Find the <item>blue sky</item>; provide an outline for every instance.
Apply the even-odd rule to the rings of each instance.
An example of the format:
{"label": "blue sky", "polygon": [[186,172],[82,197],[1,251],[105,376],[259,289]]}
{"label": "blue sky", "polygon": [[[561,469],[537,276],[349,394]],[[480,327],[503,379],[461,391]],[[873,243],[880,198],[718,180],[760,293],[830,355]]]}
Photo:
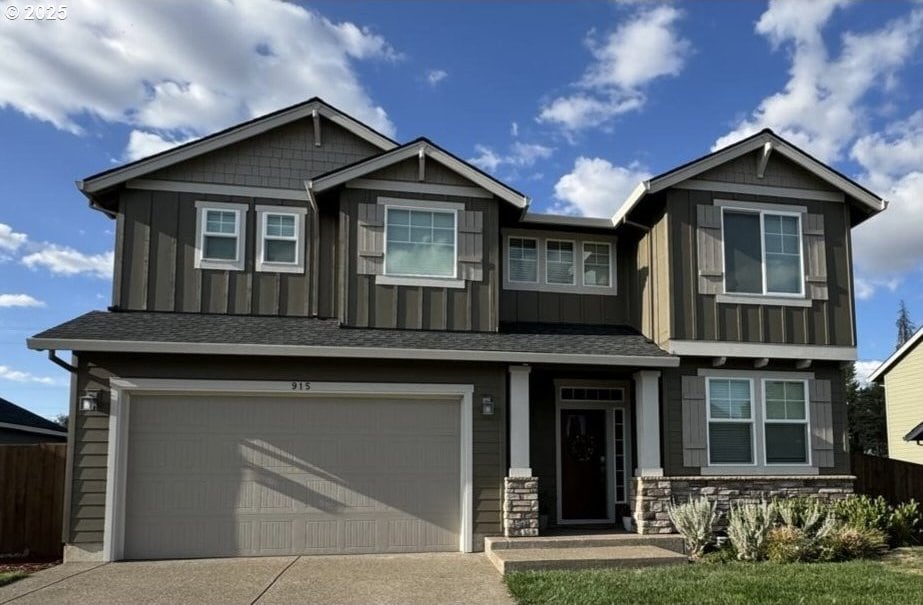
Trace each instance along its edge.
{"label": "blue sky", "polygon": [[767,126],[891,200],[890,210],[855,231],[860,366],[864,372],[893,351],[897,302],[905,298],[913,316],[923,323],[923,4],[911,2],[505,2],[315,2],[290,5],[276,1],[84,1],[70,5],[65,19],[51,22],[8,18],[10,6],[25,6],[16,0],[0,0],[0,213],[0,395],[49,417],[67,406],[67,374],[24,346],[25,337],[110,301],[113,224],[88,208],[72,181],[114,165],[316,95],[403,141],[423,134],[530,195],[536,210],[600,216],[611,214],[637,182]]}

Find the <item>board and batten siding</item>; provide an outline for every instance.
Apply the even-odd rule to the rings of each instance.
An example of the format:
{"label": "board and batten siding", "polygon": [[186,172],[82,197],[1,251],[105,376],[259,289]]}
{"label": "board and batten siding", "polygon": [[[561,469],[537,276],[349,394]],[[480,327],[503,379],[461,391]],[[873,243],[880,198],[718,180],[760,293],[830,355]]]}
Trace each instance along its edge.
{"label": "board and batten siding", "polygon": [[[707,420],[705,416],[705,393],[700,389],[689,389],[690,384],[695,384],[699,369],[703,366],[688,358],[677,368],[667,368],[662,371],[661,421],[664,474],[668,476],[699,475],[702,463],[707,464],[706,436]],[[824,459],[819,461],[816,449],[820,446],[812,436],[811,444],[815,451],[812,455],[815,464],[833,464],[819,467],[819,474],[841,475],[850,473],[847,446],[847,412],[843,376],[838,364],[818,362],[804,372],[813,373],[816,380],[828,381],[830,385],[829,397],[832,415],[832,461],[829,454],[823,453]],[[714,368],[710,365],[704,366],[717,372],[721,370],[741,370],[760,373],[781,372],[792,372],[792,364],[771,362],[767,367],[754,370],[752,363],[729,361],[726,366]],[[814,431],[815,417],[812,409],[812,434]],[[696,418],[689,417],[693,410],[697,410]],[[689,437],[696,437],[691,443]],[[686,436],[684,449],[684,429]]]}
{"label": "board and batten siding", "polygon": [[506,474],[506,366],[466,363],[412,362],[319,358],[306,361],[289,358],[271,358],[159,356],[132,354],[105,354],[81,353],[75,393],[83,393],[87,388],[104,393],[101,412],[77,412],[75,433],[68,534],[65,541],[94,551],[102,546],[108,436],[108,380],[112,377],[226,380],[255,380],[356,381],[358,377],[367,382],[474,384],[474,402],[489,394],[495,400],[495,415],[483,416],[476,404],[473,411],[473,506],[475,549],[482,549],[483,537],[502,533],[501,520],[503,479]]}
{"label": "board and batten siding", "polygon": [[145,177],[150,179],[288,189],[305,192],[305,180],[381,153],[379,148],[325,118],[321,118],[321,145],[315,145],[313,119],[307,118],[271,130],[209,153],[157,171]]}
{"label": "board and batten siding", "polygon": [[923,356],[923,344],[918,343],[914,348],[888,370],[884,377],[888,449],[888,457],[918,464],[923,464],[923,448],[915,442],[904,442],[904,436],[923,421]]}
{"label": "board and batten siding", "polygon": [[[306,202],[130,189],[122,192],[117,227],[116,261],[113,288],[113,303],[125,310],[257,315],[306,316],[312,315],[331,316],[335,313],[329,291],[334,290],[334,258],[335,216],[322,216],[320,226],[321,241],[316,277],[310,242],[317,217],[309,208],[304,221],[304,235],[301,244],[306,263],[304,273],[255,272],[257,228],[256,205],[286,208],[306,208]],[[195,268],[196,228],[197,213],[195,204],[198,200],[246,204],[249,209],[245,217],[245,262],[243,272]]]}
{"label": "board and batten siding", "polygon": [[[505,202],[496,199],[476,198],[346,188],[340,194],[340,236],[338,257],[346,259],[343,294],[344,300],[342,321],[347,325],[362,327],[468,331],[497,331],[497,321],[500,254],[499,250],[498,205]],[[463,203],[466,211],[480,213],[482,220],[483,247],[481,280],[465,279],[463,288],[395,285],[376,284],[376,275],[358,272],[359,221],[363,216],[359,209],[364,205],[377,204],[380,197],[427,201]],[[436,172],[427,167],[427,175]]]}
{"label": "board and batten siding", "polygon": [[[663,307],[673,308],[669,331],[671,339],[809,345],[856,346],[852,295],[851,247],[848,204],[840,202],[826,202],[682,189],[671,189],[666,192],[666,203],[669,220],[669,232],[671,291],[669,297],[661,299]],[[714,294],[702,293],[697,241],[698,207],[704,205],[712,205],[715,199],[803,206],[809,215],[821,215],[823,219],[827,284],[827,299],[814,299],[809,307],[757,304],[736,304],[717,302]],[[813,285],[809,282],[806,286],[810,294]]]}

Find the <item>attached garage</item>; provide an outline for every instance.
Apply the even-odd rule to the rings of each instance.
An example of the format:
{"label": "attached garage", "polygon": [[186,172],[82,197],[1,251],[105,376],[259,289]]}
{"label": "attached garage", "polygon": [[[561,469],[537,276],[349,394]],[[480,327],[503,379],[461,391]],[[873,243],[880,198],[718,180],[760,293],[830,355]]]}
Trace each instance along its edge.
{"label": "attached garage", "polygon": [[111,515],[111,559],[131,559],[447,551],[470,550],[470,385],[375,385],[364,383],[237,383],[234,389],[192,381],[112,381],[119,384],[110,431],[119,438],[109,441],[114,464]]}

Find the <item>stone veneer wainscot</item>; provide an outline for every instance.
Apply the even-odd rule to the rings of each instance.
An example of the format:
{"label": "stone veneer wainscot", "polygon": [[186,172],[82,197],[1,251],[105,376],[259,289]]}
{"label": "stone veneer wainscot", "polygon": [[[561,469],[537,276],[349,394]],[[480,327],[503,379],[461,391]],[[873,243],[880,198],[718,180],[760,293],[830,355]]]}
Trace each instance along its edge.
{"label": "stone veneer wainscot", "polygon": [[800,476],[707,476],[640,477],[634,479],[634,515],[638,533],[643,534],[674,533],[674,529],[667,512],[670,502],[682,502],[701,496],[717,501],[719,510],[727,512],[732,502],[751,502],[801,496],[812,496],[832,500],[841,499],[853,493],[855,477],[850,475],[804,475]]}
{"label": "stone veneer wainscot", "polygon": [[505,477],[504,484],[503,522],[505,537],[523,537],[538,536],[539,528],[538,478],[534,477]]}

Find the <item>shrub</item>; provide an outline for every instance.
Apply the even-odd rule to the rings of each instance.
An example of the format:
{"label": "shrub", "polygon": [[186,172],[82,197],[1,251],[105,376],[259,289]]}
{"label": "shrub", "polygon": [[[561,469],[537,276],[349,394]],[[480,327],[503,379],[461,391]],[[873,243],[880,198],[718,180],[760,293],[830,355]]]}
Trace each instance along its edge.
{"label": "shrub", "polygon": [[716,503],[710,502],[704,496],[696,499],[692,499],[682,504],[672,503],[668,508],[669,517],[679,533],[683,536],[689,556],[694,559],[700,558],[704,553],[706,548],[713,540],[714,535],[713,528],[719,516],[716,509]]}
{"label": "shrub", "polygon": [[727,535],[737,553],[737,558],[741,560],[752,561],[762,560],[765,556],[766,538],[768,533],[772,528],[775,515],[774,506],[764,501],[759,503],[739,504],[732,505],[728,520]]}
{"label": "shrub", "polygon": [[890,542],[893,547],[910,546],[920,543],[923,536],[923,515],[917,502],[912,499],[894,508],[889,518],[889,528]]}
{"label": "shrub", "polygon": [[891,508],[883,497],[872,498],[866,495],[853,495],[837,502],[834,507],[834,511],[838,519],[846,525],[859,529],[874,529],[888,534],[891,518]]}
{"label": "shrub", "polygon": [[782,525],[770,531],[767,537],[767,558],[777,562],[803,562],[829,558],[828,551],[823,544],[825,539],[836,531],[839,525],[828,504],[815,498],[798,498],[775,502],[775,510]]}
{"label": "shrub", "polygon": [[790,525],[783,525],[772,529],[767,533],[765,550],[767,559],[777,563],[789,563],[815,561],[818,557],[820,549],[815,540],[811,539],[803,529]]}
{"label": "shrub", "polygon": [[828,560],[835,560],[839,561],[860,558],[869,558],[876,557],[887,551],[887,535],[880,530],[873,528],[863,528],[846,525],[839,528],[822,541],[823,557]]}

